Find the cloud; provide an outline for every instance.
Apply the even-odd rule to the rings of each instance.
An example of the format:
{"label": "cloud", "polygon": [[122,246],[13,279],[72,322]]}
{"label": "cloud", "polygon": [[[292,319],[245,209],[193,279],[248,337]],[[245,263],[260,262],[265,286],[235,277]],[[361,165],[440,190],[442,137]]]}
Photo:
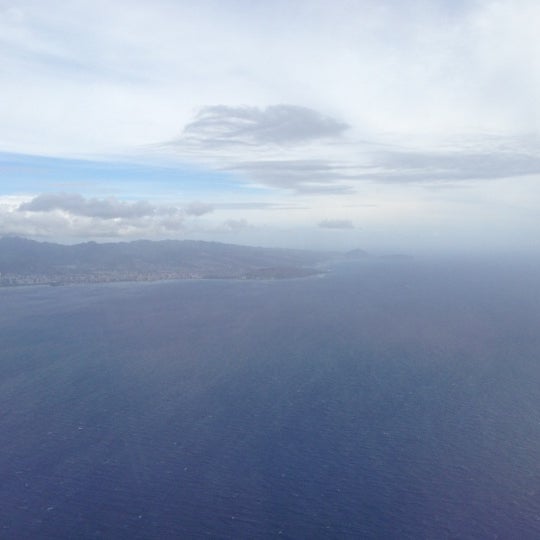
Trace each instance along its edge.
{"label": "cloud", "polygon": [[349,170],[346,164],[335,163],[319,159],[287,160],[276,159],[270,160],[250,161],[238,163],[228,166],[225,170],[241,172],[249,181],[281,189],[287,189],[304,193],[330,193],[344,193],[351,192],[351,187],[339,181],[354,178],[354,173]]}
{"label": "cloud", "polygon": [[374,156],[374,164],[381,166],[380,170],[366,173],[365,177],[375,180],[398,182],[425,182],[475,180],[486,180],[540,174],[540,157],[536,154],[529,153],[523,150],[519,151],[505,151],[494,149],[481,152],[471,152],[466,150],[454,151],[410,152],[398,151],[380,153]]}
{"label": "cloud", "polygon": [[[60,238],[64,240],[91,238],[109,239],[122,238],[158,238],[183,237],[189,234],[211,234],[240,232],[254,227],[244,218],[235,218],[233,213],[256,210],[259,217],[261,210],[306,210],[301,206],[292,206],[287,204],[255,201],[249,202],[223,202],[212,204],[201,201],[195,201],[188,204],[165,205],[153,204],[147,201],[128,202],[112,198],[102,199],[85,197],[76,193],[43,193],[28,200],[25,196],[0,196],[0,236],[12,234],[38,238]],[[233,217],[224,221],[211,220],[206,224],[199,224],[197,218],[215,211],[222,212]]]}
{"label": "cloud", "polygon": [[[400,132],[405,137],[419,133],[535,131],[540,123],[535,104],[539,89],[537,43],[538,2],[531,0],[466,1],[414,0],[403,4],[392,0],[365,0],[358,2],[233,3],[201,2],[195,10],[188,2],[69,2],[46,0],[39,2],[10,2],[18,7],[0,9],[0,29],[3,41],[0,60],[6,68],[2,83],[1,136],[5,150],[38,154],[105,153],[173,138],[177,124],[187,124],[186,135],[207,141],[286,144],[340,135],[344,125],[359,126],[368,134]],[[225,103],[203,109],[197,118],[189,122],[190,111],[200,104]],[[331,118],[327,118],[311,111],[327,111]]]}
{"label": "cloud", "polygon": [[197,217],[213,211],[214,206],[200,201],[183,206],[176,206],[152,204],[147,201],[126,202],[113,198],[102,199],[94,198],[87,198],[75,193],[43,193],[29,200],[23,200],[19,197],[0,199],[0,234],[16,234],[35,237],[40,236],[49,236],[69,238],[82,238],[86,237],[107,238],[167,237],[185,232],[189,225],[185,219],[189,217]]}
{"label": "cloud", "polygon": [[183,235],[187,229],[184,212],[174,207],[153,205],[145,201],[130,203],[112,199],[99,199],[85,198],[78,194],[52,193],[39,195],[30,200],[24,200],[23,196],[13,197],[0,197],[0,235],[12,234],[38,238],[53,238],[66,240],[94,238],[108,239],[121,238],[160,238]]}
{"label": "cloud", "polygon": [[[352,133],[342,137],[346,124],[328,118],[313,110],[306,114],[303,108],[286,105],[277,105],[261,109],[253,107],[227,107],[222,105],[205,107],[184,130],[184,138],[174,142],[173,147],[178,156],[185,156],[207,165],[216,171],[233,173],[239,181],[302,194],[352,194],[362,186],[377,183],[449,183],[467,180],[486,180],[540,173],[539,140],[535,137],[510,137],[480,136],[458,139],[435,137],[427,144],[411,136],[407,143],[366,142]],[[278,121],[283,113],[298,110],[303,114],[292,114],[292,124],[304,125],[302,144],[275,144],[277,140],[287,141],[289,128]],[[322,140],[323,134],[334,140]],[[313,119],[303,123],[304,117]],[[186,138],[186,133],[197,134]]]}
{"label": "cloud", "polygon": [[[248,183],[305,193],[350,193],[352,188],[339,181],[350,178],[346,163],[332,161],[329,145],[344,142],[343,135],[349,128],[348,124],[309,108],[286,104],[276,104],[265,108],[218,105],[203,107],[191,122],[187,123],[180,138],[161,145],[161,149],[170,149],[178,157],[205,164],[216,171],[233,173],[237,179]],[[324,160],[320,157],[323,153],[330,156]]]}
{"label": "cloud", "polygon": [[230,219],[224,222],[225,227],[229,230],[236,232],[248,228],[249,226],[248,222],[244,219]]}
{"label": "cloud", "polygon": [[201,109],[194,120],[186,125],[183,131],[183,137],[189,140],[194,140],[203,145],[212,147],[227,145],[261,145],[274,144],[278,145],[307,142],[315,140],[339,137],[349,126],[344,123],[306,107],[284,104],[279,104],[263,108],[243,106],[237,107],[223,105],[207,106]]}
{"label": "cloud", "polygon": [[[540,133],[538,29],[540,5],[536,0],[438,1],[363,0],[359,2],[199,2],[196,9],[188,2],[155,1],[42,2],[6,2],[16,8],[0,8],[2,103],[0,107],[0,138],[4,152],[38,156],[75,157],[120,164],[101,169],[83,163],[63,169],[57,161],[40,172],[29,160],[15,159],[0,179],[2,193],[40,193],[59,183],[98,199],[37,199],[5,218],[14,226],[58,223],[57,230],[86,227],[91,231],[132,231],[146,222],[149,230],[200,222],[246,217],[255,223],[272,218],[293,230],[298,222],[316,224],[325,211],[356,200],[379,204],[372,221],[400,224],[406,216],[432,228],[446,216],[474,225],[486,213],[501,184],[525,205],[534,203],[532,176],[540,174],[540,141],[526,141],[527,134]],[[218,207],[238,195],[238,200],[270,200],[313,209],[293,215]],[[450,204],[448,191],[428,188],[453,184],[477,194],[478,206],[466,221]],[[502,222],[522,219],[519,204],[512,209],[505,192],[500,209],[490,211]],[[176,192],[190,197],[171,213],[154,202]],[[200,198],[213,202],[216,215],[197,220],[204,208],[192,208],[186,203]],[[522,136],[522,140],[502,149],[489,141],[495,134],[508,138]],[[356,220],[357,212],[335,214]],[[437,203],[422,215],[419,206]],[[125,201],[103,198],[112,193]],[[134,205],[135,196],[149,201]],[[134,165],[128,171],[120,163]]]}
{"label": "cloud", "polygon": [[151,216],[157,213],[163,213],[170,214],[176,211],[170,208],[158,208],[145,201],[138,201],[131,203],[123,202],[113,198],[108,199],[86,198],[78,194],[62,193],[45,193],[39,195],[27,202],[22,203],[18,209],[23,212],[50,212],[55,210],[59,210],[67,212],[75,216],[81,216],[105,219],[128,218],[139,218],[147,216]]}
{"label": "cloud", "polygon": [[267,202],[251,201],[249,202],[230,202],[216,203],[212,205],[215,208],[226,210],[296,210],[301,210],[306,209],[306,206],[301,206],[289,204]]}
{"label": "cloud", "polygon": [[331,229],[353,229],[354,225],[351,220],[339,219],[327,219],[319,222],[318,226],[322,228]]}
{"label": "cloud", "polygon": [[205,203],[196,201],[189,204],[185,209],[185,214],[192,216],[201,216],[209,213],[215,209],[212,205]]}

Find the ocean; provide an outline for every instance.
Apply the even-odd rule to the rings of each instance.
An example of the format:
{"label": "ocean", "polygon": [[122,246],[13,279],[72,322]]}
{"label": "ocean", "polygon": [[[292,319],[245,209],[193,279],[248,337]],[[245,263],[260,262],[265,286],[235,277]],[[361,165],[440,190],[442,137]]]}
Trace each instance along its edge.
{"label": "ocean", "polygon": [[274,281],[211,280],[0,289],[0,539],[265,539],[364,538],[397,539],[540,538],[540,264],[523,260],[448,259],[366,259],[335,264],[326,276]]}

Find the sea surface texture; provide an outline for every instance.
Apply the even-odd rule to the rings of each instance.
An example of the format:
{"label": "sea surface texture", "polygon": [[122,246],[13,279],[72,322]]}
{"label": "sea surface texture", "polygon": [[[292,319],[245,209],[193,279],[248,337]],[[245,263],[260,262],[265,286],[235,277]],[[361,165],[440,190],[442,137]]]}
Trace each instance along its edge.
{"label": "sea surface texture", "polygon": [[538,264],[510,261],[364,259],[335,266],[325,277],[269,281],[210,280],[55,287],[25,287],[0,290],[0,539],[180,539],[334,538],[429,539],[540,538],[540,276]]}

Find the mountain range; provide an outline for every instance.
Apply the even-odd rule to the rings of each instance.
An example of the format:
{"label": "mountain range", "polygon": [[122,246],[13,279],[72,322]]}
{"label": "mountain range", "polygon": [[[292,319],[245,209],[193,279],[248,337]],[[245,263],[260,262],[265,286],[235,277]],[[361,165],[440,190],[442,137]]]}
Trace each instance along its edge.
{"label": "mountain range", "polygon": [[299,277],[321,272],[312,267],[332,257],[333,253],[301,250],[253,247],[211,242],[183,240],[170,240],[158,241],[140,240],[129,242],[107,243],[88,242],[72,245],[65,245],[47,242],[39,242],[19,237],[2,237],[0,241],[0,285],[48,284],[111,281],[173,279],[222,278],[266,279],[289,277]]}

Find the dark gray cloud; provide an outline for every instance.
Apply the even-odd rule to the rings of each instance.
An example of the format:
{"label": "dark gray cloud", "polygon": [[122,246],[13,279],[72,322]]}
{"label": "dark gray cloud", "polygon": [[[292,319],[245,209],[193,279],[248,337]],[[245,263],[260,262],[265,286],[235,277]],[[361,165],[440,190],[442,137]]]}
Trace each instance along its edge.
{"label": "dark gray cloud", "polygon": [[333,229],[353,229],[354,225],[351,220],[339,219],[327,219],[320,222],[318,226],[322,228]]}
{"label": "dark gray cloud", "polygon": [[[61,210],[76,216],[80,216],[105,219],[126,218],[126,219],[139,218],[155,215],[158,211],[157,207],[152,205],[145,201],[139,201],[131,203],[123,202],[113,198],[107,199],[99,199],[91,198],[87,199],[78,194],[60,193],[45,193],[37,196],[30,201],[21,204],[18,209],[20,211],[33,212],[48,212],[56,210]],[[160,213],[165,213],[169,214],[174,213],[174,209],[168,208],[159,208]]]}
{"label": "dark gray cloud", "polygon": [[205,107],[199,112],[194,121],[186,125],[183,132],[183,136],[188,139],[193,139],[206,146],[218,146],[236,144],[247,145],[285,144],[306,142],[324,138],[338,137],[348,128],[347,124],[308,108],[292,105],[280,104],[263,108],[243,106],[235,107],[222,105]]}

